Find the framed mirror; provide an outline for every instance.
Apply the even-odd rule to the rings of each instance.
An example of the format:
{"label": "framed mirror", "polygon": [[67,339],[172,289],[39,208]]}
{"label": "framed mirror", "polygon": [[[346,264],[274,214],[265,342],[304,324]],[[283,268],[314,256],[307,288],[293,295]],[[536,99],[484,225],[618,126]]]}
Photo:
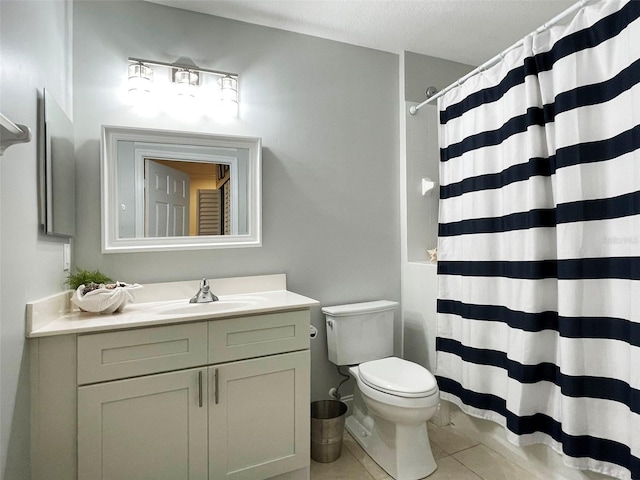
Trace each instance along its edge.
{"label": "framed mirror", "polygon": [[261,139],[257,137],[245,137],[112,126],[103,126],[101,144],[102,228],[102,253],[115,253],[261,246]]}

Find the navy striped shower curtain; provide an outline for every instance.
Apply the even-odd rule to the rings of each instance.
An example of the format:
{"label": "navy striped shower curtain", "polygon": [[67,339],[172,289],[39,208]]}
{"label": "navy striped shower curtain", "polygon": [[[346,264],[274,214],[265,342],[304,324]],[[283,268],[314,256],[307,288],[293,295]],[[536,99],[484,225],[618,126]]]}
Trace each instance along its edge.
{"label": "navy striped shower curtain", "polygon": [[519,445],[545,443],[562,454],[565,464],[625,479],[640,479],[640,84],[640,1],[606,0],[586,5],[571,21],[526,38],[523,45],[507,53],[502,61],[439,98],[441,177],[438,259],[439,290],[436,374],[443,398],[460,406],[467,413],[505,425],[508,439]]}

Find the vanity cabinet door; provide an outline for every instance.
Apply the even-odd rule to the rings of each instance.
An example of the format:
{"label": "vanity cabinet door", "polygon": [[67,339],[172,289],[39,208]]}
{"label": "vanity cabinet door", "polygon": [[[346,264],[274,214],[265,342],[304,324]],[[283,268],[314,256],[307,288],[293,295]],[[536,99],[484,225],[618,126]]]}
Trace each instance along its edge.
{"label": "vanity cabinet door", "polygon": [[194,480],[207,479],[207,368],[200,368],[92,385],[78,388],[78,480]]}
{"label": "vanity cabinet door", "polygon": [[308,466],[310,445],[309,393],[310,385],[310,370],[309,350],[224,364],[209,368],[209,480],[235,479],[254,480],[267,478]]}

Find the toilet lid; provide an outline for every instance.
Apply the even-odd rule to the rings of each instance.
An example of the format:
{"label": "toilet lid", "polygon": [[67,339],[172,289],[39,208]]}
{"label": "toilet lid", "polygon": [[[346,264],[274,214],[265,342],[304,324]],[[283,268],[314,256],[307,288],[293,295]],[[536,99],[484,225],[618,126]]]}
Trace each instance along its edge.
{"label": "toilet lid", "polygon": [[362,381],[371,387],[384,392],[399,396],[408,397],[424,397],[433,394],[437,389],[437,384],[434,376],[426,369],[418,364],[395,357],[388,357],[363,363],[359,365],[359,375]]}

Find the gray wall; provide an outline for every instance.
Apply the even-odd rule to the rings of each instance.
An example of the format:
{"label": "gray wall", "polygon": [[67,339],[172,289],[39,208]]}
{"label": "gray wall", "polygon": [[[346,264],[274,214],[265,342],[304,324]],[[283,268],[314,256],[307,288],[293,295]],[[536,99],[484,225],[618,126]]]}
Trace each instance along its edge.
{"label": "gray wall", "polygon": [[[436,307],[437,287],[436,265],[429,263],[426,250],[434,247],[437,241],[439,169],[439,162],[437,109],[435,104],[428,104],[415,115],[409,115],[409,107],[425,100],[425,89],[432,85],[441,90],[472,70],[472,66],[404,51],[404,99],[400,134],[403,142],[404,182],[402,186],[404,224],[401,230],[403,251],[402,272],[402,306],[404,337],[403,349],[405,358],[423,365],[435,372]],[[429,197],[422,196],[420,189],[420,180],[424,177],[432,178],[438,185]]]}
{"label": "gray wall", "polygon": [[[74,89],[78,209],[75,263],[82,268],[97,268],[122,281],[150,282],[286,272],[290,290],[318,299],[324,305],[379,299],[400,300],[398,56],[382,52],[142,2],[114,2],[95,1],[74,3]],[[263,138],[263,247],[257,248],[134,254],[100,254],[100,225],[99,137],[102,124],[259,136]],[[136,113],[122,101],[128,56],[173,62],[184,55],[202,67],[240,73],[240,118],[223,124],[207,116],[190,123],[166,112],[148,116]],[[334,368],[327,360],[324,321],[319,308],[312,309],[312,322],[322,333],[312,343],[312,399],[326,398],[329,388],[339,382]]]}
{"label": "gray wall", "polygon": [[[429,260],[426,250],[434,248],[437,244],[439,159],[438,138],[438,115],[435,101],[425,106],[415,115],[409,115],[409,106],[423,102],[426,98],[425,91],[427,87],[434,86],[440,91],[471,71],[475,67],[442,59],[410,52],[404,52],[404,93],[403,112],[404,118],[402,124],[405,131],[400,133],[406,143],[406,256],[409,261],[418,261]],[[421,190],[421,178],[430,178],[438,184],[429,196],[423,196]]]}
{"label": "gray wall", "polygon": [[411,52],[404,52],[404,97],[406,101],[419,102],[423,102],[426,98],[425,90],[430,86],[434,86],[440,91],[455,81],[473,70],[476,67],[468,65],[434,57],[419,54]]}
{"label": "gray wall", "polygon": [[63,1],[15,1],[1,0],[0,5],[0,111],[14,122],[24,124],[31,128],[33,141],[8,148],[0,159],[0,451],[0,478],[7,480],[26,480],[30,477],[29,458],[29,383],[28,344],[25,340],[25,303],[64,290],[63,282],[66,276],[62,270],[62,240],[42,235],[38,220],[37,166],[37,93],[46,87],[68,115],[72,114],[71,52],[72,12],[71,4]]}

